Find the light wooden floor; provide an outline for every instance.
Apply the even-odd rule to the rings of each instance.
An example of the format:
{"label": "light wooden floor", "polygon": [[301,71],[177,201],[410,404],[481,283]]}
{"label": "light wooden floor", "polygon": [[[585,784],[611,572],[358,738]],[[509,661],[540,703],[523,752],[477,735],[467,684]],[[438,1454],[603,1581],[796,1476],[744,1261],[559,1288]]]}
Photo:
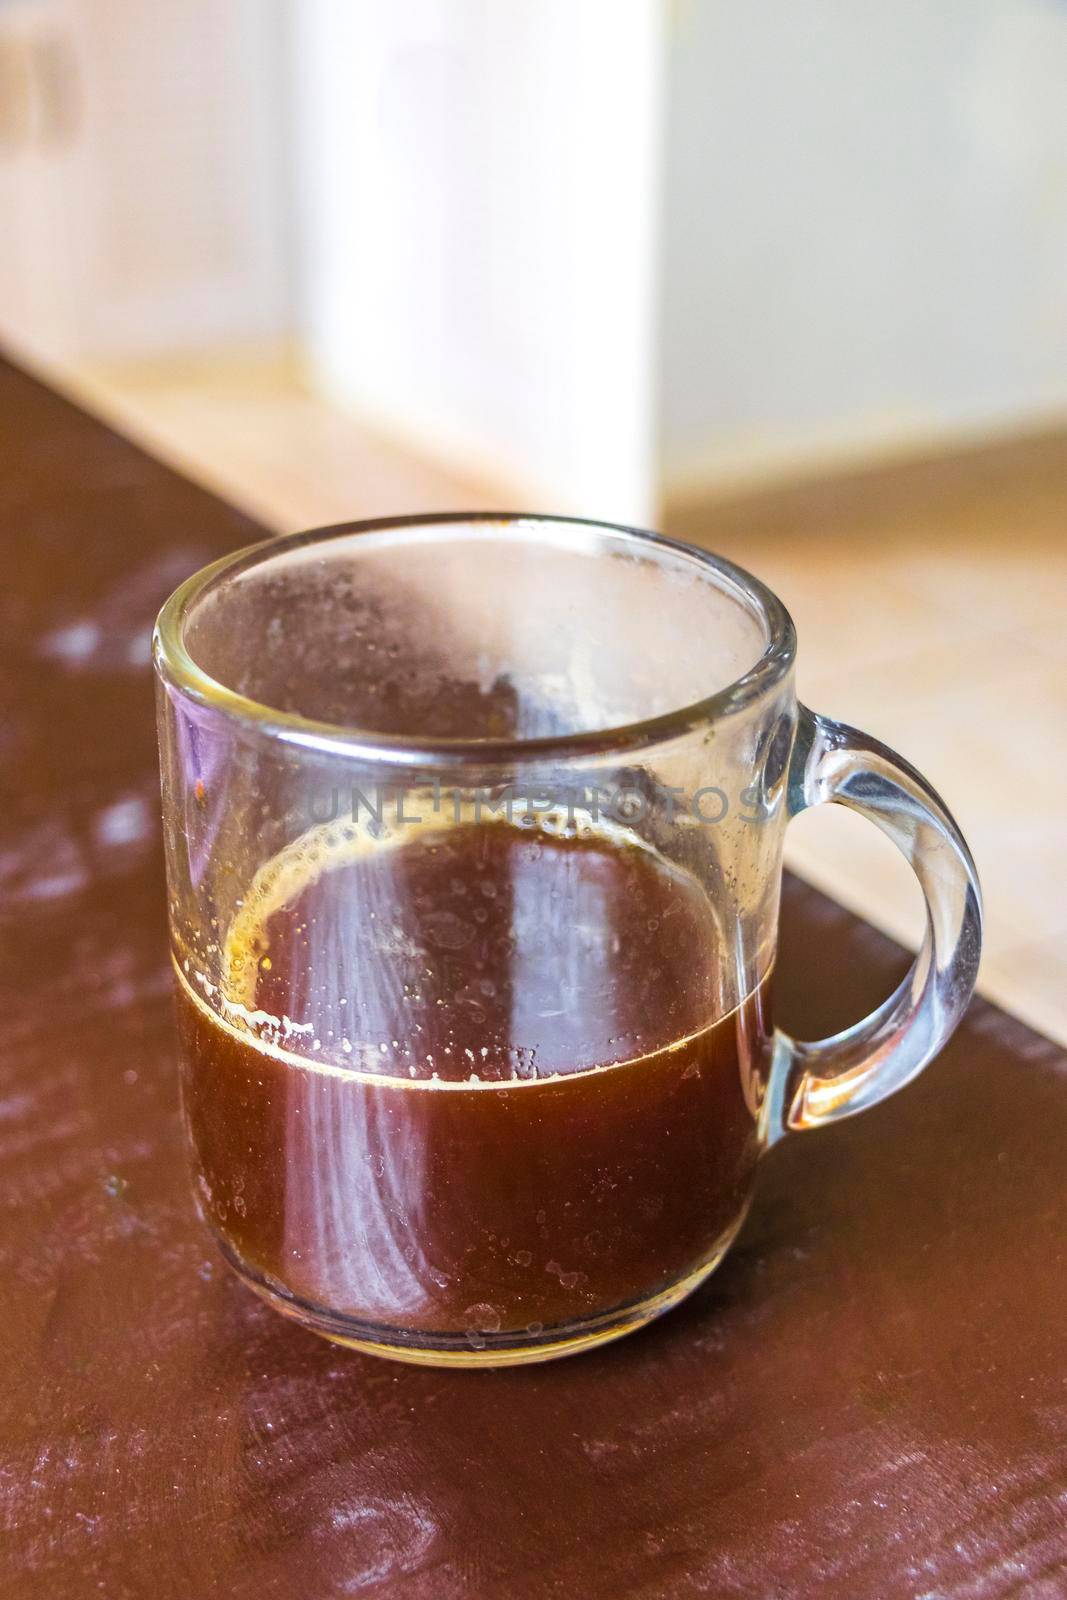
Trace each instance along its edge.
{"label": "light wooden floor", "polygon": [[[875,733],[918,765],[945,796],[972,843],[986,893],[987,935],[982,991],[1062,1042],[1067,1041],[1067,448],[1065,433],[948,463],[859,474],[851,481],[734,497],[671,512],[671,529],[719,549],[763,577],[791,608],[800,634],[800,694],[810,705]],[[65,374],[73,392],[158,453],[280,530],[378,514],[499,505],[509,498],[504,488],[464,481],[381,440],[305,389],[288,361],[271,358]],[[798,818],[791,828],[787,857],[796,870],[900,939],[915,944],[922,926],[918,893],[907,869],[875,830],[836,807]]]}

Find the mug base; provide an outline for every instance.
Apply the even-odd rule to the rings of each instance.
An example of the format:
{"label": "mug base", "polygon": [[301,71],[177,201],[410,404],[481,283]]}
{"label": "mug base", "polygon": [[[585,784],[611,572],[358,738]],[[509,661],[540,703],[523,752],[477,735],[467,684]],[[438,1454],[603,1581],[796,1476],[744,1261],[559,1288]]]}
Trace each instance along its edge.
{"label": "mug base", "polygon": [[462,1334],[423,1334],[361,1322],[292,1296],[248,1267],[222,1239],[218,1240],[225,1260],[241,1281],[281,1315],[334,1344],[366,1354],[407,1364],[445,1368],[493,1368],[539,1363],[582,1353],[626,1336],[673,1309],[714,1273],[738,1235],[748,1206],[717,1242],[709,1257],[695,1270],[653,1296],[571,1324],[545,1328],[532,1335],[528,1330],[493,1333],[473,1330]]}

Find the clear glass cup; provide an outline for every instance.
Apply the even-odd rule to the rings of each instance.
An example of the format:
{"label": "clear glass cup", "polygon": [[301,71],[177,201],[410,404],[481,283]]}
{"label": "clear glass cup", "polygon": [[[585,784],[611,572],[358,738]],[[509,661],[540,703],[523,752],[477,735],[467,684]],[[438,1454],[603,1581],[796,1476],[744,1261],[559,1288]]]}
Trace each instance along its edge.
{"label": "clear glass cup", "polygon": [[[162,609],[155,640],[170,921],[182,1049],[183,1102],[200,1211],[238,1275],[282,1313],[332,1339],[383,1355],[435,1364],[488,1365],[549,1359],[618,1337],[675,1304],[715,1269],[745,1218],[759,1156],[788,1130],[813,1128],[866,1108],[914,1077],[951,1033],[973,989],[980,947],[980,894],[970,853],[949,813],[920,775],[876,740],[810,712],[794,698],[794,627],[780,602],[757,580],[712,554],[629,529],[559,518],[456,514],[345,526],[271,541],[223,560],[187,581]],[[926,940],[905,982],[869,1019],[831,1040],[799,1042],[772,1028],[771,1007],[784,829],[793,814],[826,801],[860,810],[897,842],[918,875],[929,909]]]}

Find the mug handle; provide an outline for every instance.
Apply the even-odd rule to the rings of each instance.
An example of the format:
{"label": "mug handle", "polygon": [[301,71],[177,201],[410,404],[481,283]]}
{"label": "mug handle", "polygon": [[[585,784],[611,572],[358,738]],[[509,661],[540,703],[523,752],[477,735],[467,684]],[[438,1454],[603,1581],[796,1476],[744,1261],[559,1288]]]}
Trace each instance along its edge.
{"label": "mug handle", "polygon": [[827,1125],[872,1106],[910,1081],[922,1070],[953,1032],[974,990],[981,949],[982,915],[980,888],[973,860],[957,824],[935,791],[911,765],[877,740],[801,706],[790,769],[787,803],[789,817],[822,802],[844,805],[873,821],[902,851],[919,879],[926,900],[927,922],[923,944],[906,978],[881,1007],[856,1025],[819,1041],[798,1041],[777,1029],[766,1103],[766,1138],[771,1144],[788,1131]]}

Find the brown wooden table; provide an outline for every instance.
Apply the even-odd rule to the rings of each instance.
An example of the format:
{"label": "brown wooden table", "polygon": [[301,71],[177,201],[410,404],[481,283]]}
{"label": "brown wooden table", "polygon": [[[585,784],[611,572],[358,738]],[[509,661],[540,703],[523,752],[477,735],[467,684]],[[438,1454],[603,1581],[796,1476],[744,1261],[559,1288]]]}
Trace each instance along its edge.
{"label": "brown wooden table", "polygon": [[[338,1350],[275,1317],[226,1274],[192,1212],[180,1134],[165,940],[148,636],[157,607],[180,577],[259,530],[17,370],[0,365],[0,729],[0,1038],[2,1578],[4,1597],[226,1598],[620,1596],[1060,1597],[1067,1593],[1065,1170],[1067,1166],[1067,1055],[987,1004],[976,1001],[952,1045],[920,1081],[881,1110],[824,1133],[787,1140],[768,1160],[753,1215],[726,1266],[683,1310],[618,1346],[551,1367],[452,1374],[390,1365]],[[824,897],[789,883],[779,1006],[785,1024],[810,1036],[849,1022],[884,992],[903,965],[902,952]]]}

